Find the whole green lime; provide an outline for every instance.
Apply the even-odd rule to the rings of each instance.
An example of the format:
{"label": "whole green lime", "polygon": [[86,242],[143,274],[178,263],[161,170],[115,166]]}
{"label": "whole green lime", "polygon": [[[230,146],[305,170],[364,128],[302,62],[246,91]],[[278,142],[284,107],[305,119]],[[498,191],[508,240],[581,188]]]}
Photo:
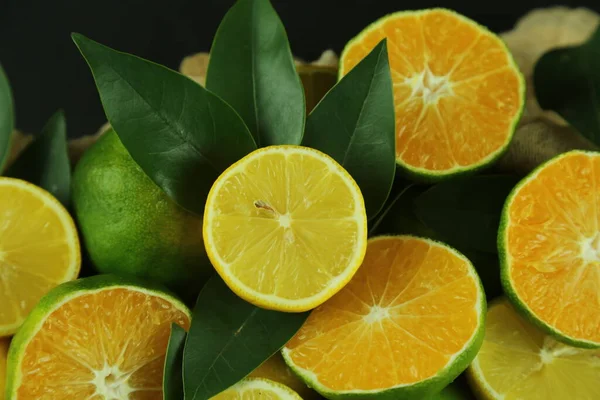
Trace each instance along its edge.
{"label": "whole green lime", "polygon": [[109,130],[91,147],[87,150],[77,165],[73,176],[73,199],[75,211],[86,247],[92,262],[100,272],[135,276],[161,283],[188,299],[193,298],[212,271],[211,267],[205,252],[202,236],[202,219],[188,212],[177,205],[147,176],[132,158],[113,130]]}

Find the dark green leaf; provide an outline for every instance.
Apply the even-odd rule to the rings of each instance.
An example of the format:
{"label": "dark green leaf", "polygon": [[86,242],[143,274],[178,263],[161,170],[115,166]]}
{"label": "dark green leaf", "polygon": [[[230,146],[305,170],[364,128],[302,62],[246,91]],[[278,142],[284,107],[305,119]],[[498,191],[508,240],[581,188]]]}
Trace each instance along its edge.
{"label": "dark green leaf", "polygon": [[374,217],[382,208],[389,194],[395,171],[395,123],[392,84],[385,39],[383,40],[326,95],[308,117],[305,134],[302,144],[322,151],[328,154],[341,164],[354,178],[361,189],[369,218]]}
{"label": "dark green leaf", "polygon": [[559,49],[548,52],[541,57],[534,69],[534,85],[537,99],[542,108],[556,111],[583,135],[596,144],[600,144],[600,26],[587,42],[580,46]]}
{"label": "dark green leaf", "polygon": [[258,308],[242,300],[231,291],[216,273],[202,289],[193,313],[192,323],[185,346],[183,368],[185,398],[189,400],[201,400],[208,399],[241,380],[281,348],[297,331],[308,317],[308,313],[283,313]]}
{"label": "dark green leaf", "polygon": [[398,235],[407,234],[434,239],[440,240],[439,236],[415,216],[414,209],[414,201],[416,197],[422,193],[427,188],[414,184],[410,184],[398,193],[394,198],[390,198],[384,209],[376,219],[369,232],[370,236],[385,235]]}
{"label": "dark green leaf", "polygon": [[216,34],[211,50],[206,87],[232,105],[241,116],[249,128],[259,146],[282,144],[299,144],[302,138],[305,120],[305,109],[304,92],[296,70],[284,27],[272,6],[268,0],[238,0],[223,19]]}
{"label": "dark green leaf", "polygon": [[445,241],[459,249],[470,249],[493,253],[497,252],[497,236],[502,208],[507,197],[518,181],[517,177],[506,175],[491,175],[489,176],[478,176],[440,183],[432,187],[414,199],[414,212],[417,218],[434,231]]}
{"label": "dark green leaf", "polygon": [[44,127],[40,135],[26,149],[8,170],[6,175],[26,180],[45,189],[55,196],[64,206],[69,207],[70,197],[71,167],[68,155],[66,125],[65,117],[63,111],[57,111],[49,120]]}
{"label": "dark green leaf", "polygon": [[132,157],[152,180],[182,207],[197,214],[202,215],[207,194],[218,175],[231,164],[256,148],[251,135],[241,119],[228,104],[193,81],[176,72],[159,65],[128,54],[116,51],[77,34],[73,34],[73,39],[90,66],[108,119]]}
{"label": "dark green leaf", "polygon": [[176,324],[171,324],[171,331],[165,360],[163,382],[163,390],[164,400],[181,400],[184,398],[183,393],[183,381],[182,370],[183,354],[186,335],[185,330]]}
{"label": "dark green leaf", "polygon": [[14,127],[14,109],[11,90],[8,79],[1,65],[0,66],[0,171],[2,171],[10,150],[10,142]]}

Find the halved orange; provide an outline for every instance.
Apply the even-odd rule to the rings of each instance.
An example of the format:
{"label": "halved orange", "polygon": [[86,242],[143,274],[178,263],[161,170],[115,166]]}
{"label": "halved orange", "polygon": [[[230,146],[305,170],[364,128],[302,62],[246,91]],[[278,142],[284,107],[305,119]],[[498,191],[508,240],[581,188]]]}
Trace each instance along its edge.
{"label": "halved orange", "polygon": [[67,210],[48,192],[34,185],[18,179],[1,177],[0,182],[0,302],[0,337],[13,335],[21,325],[30,311],[49,290],[62,283],[76,278],[79,272],[81,263],[79,239],[75,225]]}
{"label": "halved orange", "polygon": [[162,400],[163,366],[172,323],[176,323],[187,330],[190,324],[190,312],[185,305],[169,294],[129,279],[107,275],[100,275],[66,283],[54,289],[43,298],[31,313],[11,343],[8,360],[7,395],[12,400],[69,400],[78,399],[101,400],[105,399]]}
{"label": "halved orange", "polygon": [[315,308],[334,295],[351,279],[363,260],[367,241],[367,221],[363,197],[357,184],[346,170],[329,156],[317,150],[300,146],[270,146],[252,152],[231,166],[216,180],[207,198],[204,217],[203,236],[208,256],[216,270],[227,284],[238,296],[260,307],[287,312],[301,312]]}
{"label": "halved orange", "polygon": [[328,398],[354,395],[362,399],[373,398],[416,399],[435,394],[452,381],[464,370],[475,356],[482,342],[485,310],[485,296],[478,277],[471,263],[463,255],[443,244],[431,240],[407,236],[379,237],[370,240],[363,264],[349,284],[330,300],[313,311],[302,328],[283,349],[282,353],[288,365],[312,387]]}
{"label": "halved orange", "polygon": [[502,280],[506,293],[520,311],[549,334],[566,343],[582,347],[600,347],[600,153],[573,151],[559,156],[542,165],[516,186],[506,202],[498,238],[501,261]]}
{"label": "halved orange", "polygon": [[340,76],[345,75],[365,57],[382,39],[386,38],[393,83],[396,114],[396,156],[398,165],[415,178],[429,181],[475,170],[488,165],[500,156],[508,146],[523,109],[525,85],[524,80],[507,48],[499,38],[485,28],[457,13],[443,9],[400,12],[382,18],[368,27],[347,45],[341,57]]}

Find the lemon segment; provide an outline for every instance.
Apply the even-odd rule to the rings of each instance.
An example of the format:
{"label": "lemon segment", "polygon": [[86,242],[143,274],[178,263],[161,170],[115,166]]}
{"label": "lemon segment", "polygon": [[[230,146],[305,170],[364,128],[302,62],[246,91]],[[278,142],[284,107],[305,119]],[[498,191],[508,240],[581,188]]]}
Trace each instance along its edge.
{"label": "lemon segment", "polygon": [[81,263],[79,241],[74,223],[68,212],[51,194],[36,186],[21,180],[2,177],[0,181],[0,302],[0,337],[14,334],[23,322],[25,318],[40,298],[57,285],[76,278],[79,272]]}
{"label": "lemon segment", "polygon": [[282,311],[299,312],[314,308],[332,296],[348,282],[362,262],[366,250],[367,226],[365,206],[360,190],[348,172],[328,156],[316,150],[299,146],[271,146],[251,153],[224,172],[213,185],[207,200],[204,219],[204,237],[207,253],[217,271],[233,291],[246,300],[261,307]]}

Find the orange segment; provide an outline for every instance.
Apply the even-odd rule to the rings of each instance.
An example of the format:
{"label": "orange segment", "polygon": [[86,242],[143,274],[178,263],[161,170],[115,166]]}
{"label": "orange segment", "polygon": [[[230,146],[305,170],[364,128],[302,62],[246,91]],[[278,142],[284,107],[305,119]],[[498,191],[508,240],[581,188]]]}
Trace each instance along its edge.
{"label": "orange segment", "polygon": [[[407,236],[374,238],[369,241],[365,258],[359,270],[349,284],[331,299],[313,311],[305,324],[283,350],[283,354],[289,364],[315,388],[325,394],[338,394],[351,391],[385,391],[404,385],[413,385],[434,377],[472,347],[476,337],[482,326],[482,314],[484,310],[484,297],[477,277],[470,262],[463,256],[442,244],[429,240]],[[465,364],[458,367],[457,375],[468,363],[468,359]]]}
{"label": "orange segment", "polygon": [[162,383],[164,363],[171,323],[176,323],[187,330],[190,324],[189,311],[182,305],[158,294],[134,287],[111,287],[85,293],[80,292],[57,306],[40,322],[37,330],[21,350],[17,373],[18,381],[14,383],[15,399],[35,399],[44,400],[114,398],[143,399],[162,399]]}
{"label": "orange segment", "polygon": [[365,57],[381,40],[386,39],[394,89],[394,99],[396,111],[397,162],[414,173],[427,177],[444,176],[485,165],[497,157],[508,145],[524,104],[524,81],[506,47],[498,37],[473,21],[451,11],[442,9],[433,9],[415,12],[401,12],[387,16],[371,25],[349,43],[342,54],[340,75],[345,75]]}
{"label": "orange segment", "polygon": [[510,290],[525,307],[542,324],[564,339],[578,341],[588,345],[600,345],[600,241],[598,218],[600,203],[600,155],[594,153],[570,152],[551,161],[533,173],[520,184],[507,202],[504,215],[505,225],[501,232],[502,250],[506,253],[504,270]]}

